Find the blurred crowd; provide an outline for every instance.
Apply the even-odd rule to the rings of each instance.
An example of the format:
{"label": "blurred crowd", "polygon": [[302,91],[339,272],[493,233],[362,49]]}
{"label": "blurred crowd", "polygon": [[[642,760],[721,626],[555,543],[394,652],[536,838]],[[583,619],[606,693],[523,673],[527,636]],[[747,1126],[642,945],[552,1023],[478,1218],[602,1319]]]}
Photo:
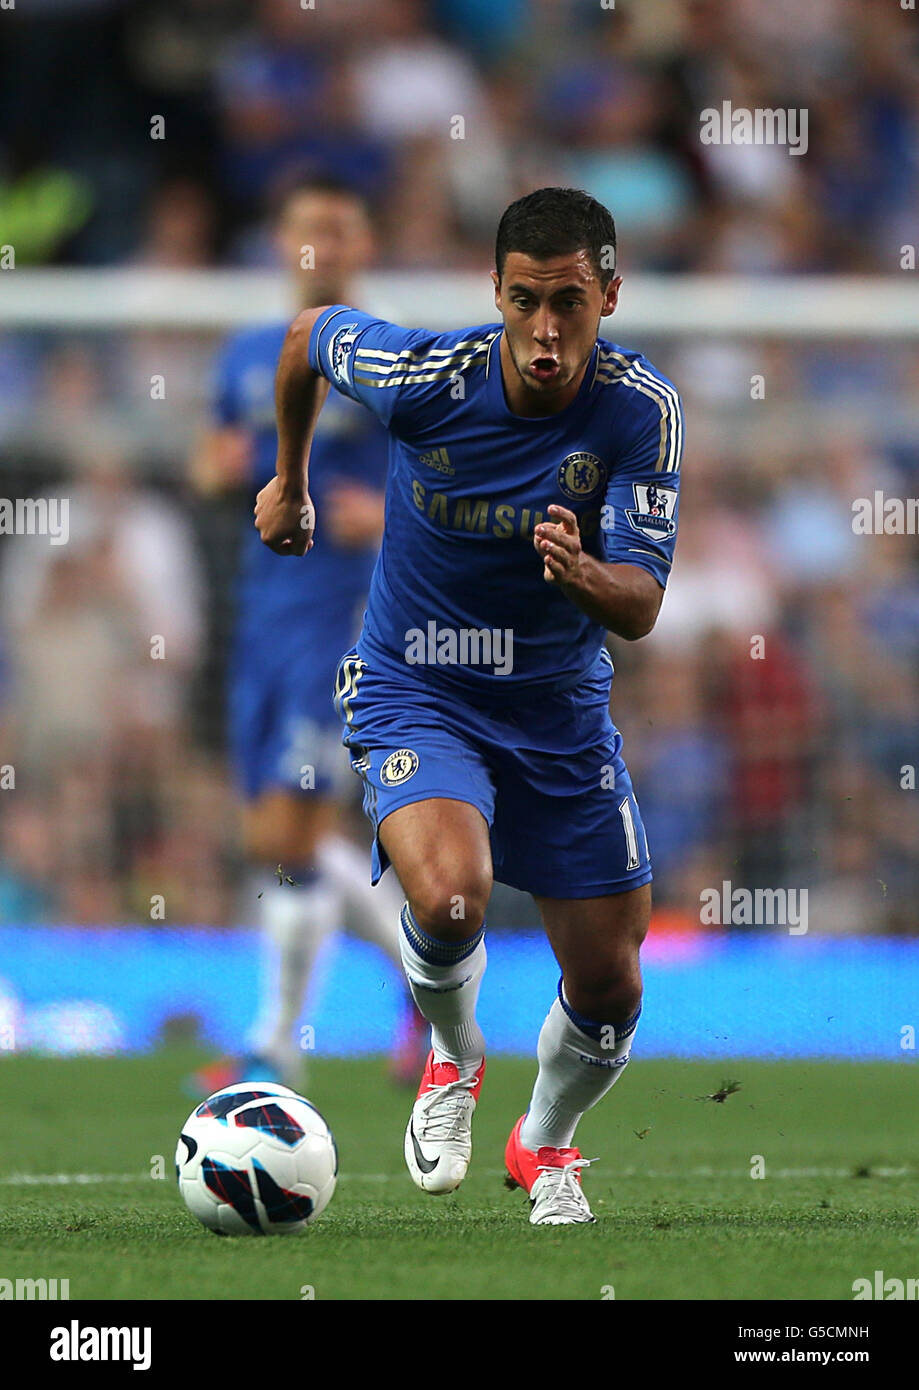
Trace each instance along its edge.
{"label": "blurred crowd", "polygon": [[[259,263],[268,253],[260,222],[265,198],[291,169],[333,172],[368,195],[376,210],[384,265],[479,266],[489,258],[497,216],[514,197],[540,184],[582,185],[617,209],[630,267],[682,271],[893,271],[917,224],[919,43],[914,14],[886,0],[587,0],[155,0],[34,0],[3,14],[0,63],[0,240],[16,244],[18,263],[203,265]],[[808,109],[807,158],[792,157],[780,146],[705,145],[700,141],[701,113],[728,100],[734,108]]]}
{"label": "blurred crowd", "polygon": [[[578,184],[607,202],[618,219],[623,271],[895,273],[919,226],[919,32],[913,15],[881,0],[616,0],[317,0],[313,9],[294,0],[35,0],[3,14],[0,46],[0,244],[15,244],[17,265],[264,266],[272,263],[265,208],[291,173],[330,172],[366,193],[374,210],[381,266],[489,270],[496,219],[510,199],[543,183]],[[851,507],[855,497],[919,495],[919,347],[854,340],[846,344],[663,341],[635,343],[682,388],[689,444],[675,575],[655,635],[636,646],[614,641],[614,711],[649,831],[662,920],[697,926],[701,889],[721,885],[808,887],[812,931],[919,931],[919,796],[902,772],[919,763],[919,560],[915,537],[855,535]],[[249,498],[198,501],[187,484],[187,459],[203,413],[214,340],[199,335],[6,333],[0,309],[0,496],[71,496],[72,538],[57,549],[41,537],[3,538],[0,554],[0,767],[15,766],[16,791],[0,790],[0,921],[146,922],[157,894],[171,923],[236,921],[237,825],[223,749],[223,677],[236,549]],[[703,146],[699,112],[729,99],[735,106],[808,107],[808,157],[771,147]],[[153,409],[148,383],[169,352],[170,409]],[[750,398],[754,373],[766,380],[765,400]]]}
{"label": "blurred crowd", "polygon": [[[919,745],[919,545],[915,536],[854,533],[852,501],[859,498],[919,496],[919,412],[910,402],[919,374],[917,345],[840,351],[734,344],[733,361],[721,380],[763,371],[776,397],[730,410],[714,410],[701,375],[708,369],[689,342],[674,351],[660,350],[687,399],[688,458],[674,572],[656,630],[638,646],[614,642],[613,714],[627,741],[626,753],[653,844],[657,898],[696,916],[701,887],[808,888],[810,931],[919,933],[919,797],[915,794]],[[865,372],[862,404],[849,374],[860,362]],[[871,382],[875,370],[885,372],[882,391]]]}

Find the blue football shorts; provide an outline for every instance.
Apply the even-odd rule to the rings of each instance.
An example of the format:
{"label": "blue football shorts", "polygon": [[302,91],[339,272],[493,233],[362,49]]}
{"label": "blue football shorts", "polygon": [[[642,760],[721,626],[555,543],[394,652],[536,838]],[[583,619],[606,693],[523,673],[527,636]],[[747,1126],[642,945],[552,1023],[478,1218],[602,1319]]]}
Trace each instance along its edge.
{"label": "blue football shorts", "polygon": [[271,790],[336,797],[347,795],[353,782],[347,756],[341,746],[340,724],[332,700],[337,655],[344,643],[326,635],[314,642],[299,632],[297,642],[278,640],[237,643],[230,671],[228,695],[228,730],[230,749],[237,783],[244,798],[250,801]]}
{"label": "blue football shorts", "polygon": [[353,648],[340,660],[334,700],[343,724],[342,740],[364,787],[364,809],[373,826],[372,882],[376,884],[389,862],[378,836],[382,820],[400,807],[433,797],[465,801],[478,809],[489,824],[494,875],[498,881],[536,895],[567,899],[617,894],[650,882],[652,875],[644,825],[621,752],[622,737],[610,719],[609,699],[613,668],[608,652],[602,649],[589,676],[573,688],[515,703],[474,701],[406,672],[375,668]]}

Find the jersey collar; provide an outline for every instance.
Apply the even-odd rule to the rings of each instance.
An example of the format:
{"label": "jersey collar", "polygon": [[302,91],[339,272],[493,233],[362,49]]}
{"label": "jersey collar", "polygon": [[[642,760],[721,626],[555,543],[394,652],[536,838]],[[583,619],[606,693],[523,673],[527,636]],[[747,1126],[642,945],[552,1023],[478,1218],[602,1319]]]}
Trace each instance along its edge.
{"label": "jersey collar", "polygon": [[521,427],[539,427],[565,420],[580,406],[593,388],[599,364],[599,341],[595,342],[592,354],[585,371],[577,395],[562,411],[550,416],[523,417],[511,412],[506,401],[503,384],[500,354],[500,340],[503,335],[503,329],[495,335],[490,344],[486,358],[485,371],[487,398],[492,409],[498,416],[508,422],[512,421]]}

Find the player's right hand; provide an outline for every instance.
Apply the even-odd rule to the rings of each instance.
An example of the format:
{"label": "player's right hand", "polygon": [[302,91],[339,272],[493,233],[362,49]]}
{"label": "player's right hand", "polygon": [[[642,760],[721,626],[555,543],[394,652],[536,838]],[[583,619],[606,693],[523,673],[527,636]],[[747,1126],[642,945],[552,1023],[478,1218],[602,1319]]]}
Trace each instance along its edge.
{"label": "player's right hand", "polygon": [[315,519],[315,511],[308,492],[301,490],[294,494],[282,491],[279,478],[275,477],[258,493],[254,510],[256,527],[263,542],[278,554],[302,556],[312,547]]}

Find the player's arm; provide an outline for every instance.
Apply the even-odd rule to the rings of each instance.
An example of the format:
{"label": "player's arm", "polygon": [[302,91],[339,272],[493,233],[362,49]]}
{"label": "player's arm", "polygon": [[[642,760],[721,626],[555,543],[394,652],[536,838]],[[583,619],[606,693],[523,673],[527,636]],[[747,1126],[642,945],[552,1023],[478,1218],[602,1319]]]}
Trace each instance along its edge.
{"label": "player's arm", "polygon": [[245,414],[240,396],[241,369],[245,360],[241,353],[241,341],[239,337],[228,340],[213,366],[210,387],[210,421],[199,432],[189,462],[189,478],[195,490],[207,498],[245,487],[250,477],[252,458],[252,435],[245,422]]}
{"label": "player's arm", "polygon": [[570,600],[609,631],[630,641],[650,634],[657,619],[673,559],[677,527],[683,435],[682,407],[676,389],[642,360],[636,369],[642,388],[628,399],[629,420],[621,425],[625,437],[608,486],[603,511],[603,555],[598,557],[583,550],[577,518],[569,509],[554,504],[548,508],[550,520],[535,527],[534,544],[544,563],[544,579],[559,586]]}
{"label": "player's arm", "polygon": [[[257,498],[256,523],[264,541],[282,553],[303,554],[312,542],[312,510],[307,491],[307,449],[328,386],[367,407],[388,430],[410,425],[426,407],[427,400],[443,388],[452,369],[444,365],[443,336],[420,329],[405,329],[344,304],[303,311],[289,328],[276,376],[276,407],[279,439],[278,476]],[[427,356],[436,354],[435,369],[424,371]],[[382,521],[377,498],[374,528]]]}
{"label": "player's arm", "polygon": [[549,582],[557,583],[567,597],[592,619],[614,634],[629,640],[636,640],[647,635],[654,627],[665,591],[653,574],[633,564],[604,562],[583,551],[576,516],[567,509],[553,504],[548,510],[554,521],[537,526],[534,536],[536,547],[544,562],[544,577]]}
{"label": "player's arm", "polygon": [[278,441],[276,477],[258,493],[255,509],[255,524],[264,543],[279,554],[303,555],[311,548],[315,517],[308,491],[308,466],[309,450],[317,419],[328,392],[328,383],[311,365],[309,354],[310,337],[316,321],[328,311],[328,306],[303,310],[288,329],[281,352],[275,380],[275,400]]}
{"label": "player's arm", "polygon": [[192,455],[190,465],[190,479],[196,491],[206,497],[241,488],[246,484],[251,466],[252,446],[251,434],[246,430],[236,425],[209,426],[201,432]]}

